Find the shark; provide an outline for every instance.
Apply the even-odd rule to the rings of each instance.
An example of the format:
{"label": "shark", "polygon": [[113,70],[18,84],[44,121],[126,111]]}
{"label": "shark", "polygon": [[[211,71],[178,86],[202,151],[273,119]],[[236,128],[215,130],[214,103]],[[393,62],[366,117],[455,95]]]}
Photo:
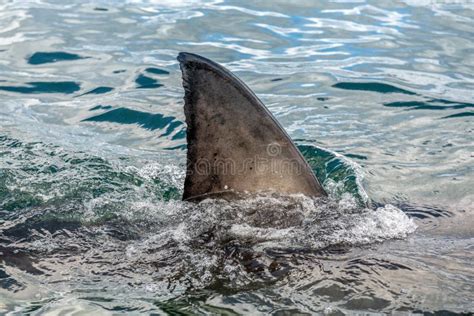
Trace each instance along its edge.
{"label": "shark", "polygon": [[186,174],[182,199],[186,201],[197,202],[209,198],[220,198],[229,200],[242,199],[246,197],[261,194],[272,194],[287,195],[302,194],[309,197],[325,197],[327,194],[301,153],[275,117],[249,87],[233,73],[221,65],[209,59],[193,53],[181,52],[177,58],[180,65],[184,90],[184,111],[187,128],[187,153]]}

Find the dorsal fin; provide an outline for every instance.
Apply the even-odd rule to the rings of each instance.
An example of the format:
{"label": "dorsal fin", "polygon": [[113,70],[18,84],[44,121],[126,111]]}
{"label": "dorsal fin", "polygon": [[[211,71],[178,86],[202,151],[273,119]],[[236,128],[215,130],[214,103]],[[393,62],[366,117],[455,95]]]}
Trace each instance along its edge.
{"label": "dorsal fin", "polygon": [[180,63],[185,91],[185,103],[184,110],[186,118],[188,151],[187,156],[187,171],[183,199],[197,201],[207,197],[237,197],[241,194],[252,194],[264,192],[276,192],[280,194],[302,194],[313,197],[326,196],[325,192],[315,177],[310,167],[284,130],[265,106],[247,86],[227,69],[203,57],[189,53],[180,53],[177,59]]}

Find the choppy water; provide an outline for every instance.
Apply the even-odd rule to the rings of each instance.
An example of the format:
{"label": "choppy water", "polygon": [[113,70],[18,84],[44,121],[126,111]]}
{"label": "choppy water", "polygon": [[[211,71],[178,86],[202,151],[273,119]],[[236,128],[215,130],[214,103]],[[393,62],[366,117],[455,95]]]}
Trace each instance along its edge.
{"label": "choppy water", "polygon": [[[252,1],[76,1],[1,1],[0,11],[0,313],[58,314],[264,314],[321,313],[334,315],[364,312],[438,312],[466,313],[474,311],[474,207],[473,134],[474,82],[474,4],[470,1],[407,0],[403,1]],[[328,191],[330,199],[259,197],[241,202],[206,201],[198,205],[181,202],[186,144],[180,71],[175,58],[179,51],[195,52],[222,63],[245,81],[271,110],[297,143]],[[370,199],[373,208],[362,207]]]}

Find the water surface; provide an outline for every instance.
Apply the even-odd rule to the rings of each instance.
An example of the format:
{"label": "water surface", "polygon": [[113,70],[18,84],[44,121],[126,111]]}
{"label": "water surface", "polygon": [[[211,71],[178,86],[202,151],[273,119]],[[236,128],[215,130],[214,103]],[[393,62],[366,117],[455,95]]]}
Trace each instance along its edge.
{"label": "water surface", "polygon": [[[59,314],[277,314],[353,314],[362,312],[465,313],[473,312],[474,182],[474,110],[474,6],[471,1],[256,1],[83,1],[69,2],[38,0],[0,3],[0,313]],[[196,205],[180,202],[184,175],[186,148],[181,78],[176,56],[181,50],[201,54],[228,67],[253,89],[297,143],[331,197],[327,200],[302,198],[260,197],[236,203],[209,201]]]}

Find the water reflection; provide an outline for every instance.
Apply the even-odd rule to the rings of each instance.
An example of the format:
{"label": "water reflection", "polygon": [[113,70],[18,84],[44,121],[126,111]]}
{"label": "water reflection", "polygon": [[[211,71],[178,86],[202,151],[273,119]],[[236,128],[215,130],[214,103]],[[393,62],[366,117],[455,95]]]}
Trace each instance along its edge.
{"label": "water reflection", "polygon": [[443,119],[454,118],[462,118],[467,117],[474,116],[474,112],[461,112],[463,113],[459,113],[450,115],[443,117],[442,116]]}
{"label": "water reflection", "polygon": [[146,72],[159,75],[169,75],[169,71],[163,69],[151,67],[145,69]]}
{"label": "water reflection", "polygon": [[410,95],[416,95],[416,93],[384,83],[372,82],[340,82],[333,85],[333,87],[341,89],[350,90],[355,90],[368,91],[380,93],[398,93]]}
{"label": "water reflection", "polygon": [[[174,132],[179,126],[183,125],[183,123],[172,116],[165,116],[161,114],[153,114],[134,110],[126,108],[119,108],[82,120],[85,122],[110,122],[122,124],[136,124],[143,128],[150,130],[163,129],[167,128],[161,136],[167,136]],[[96,106],[94,109],[98,109]]]}
{"label": "water reflection", "polygon": [[70,53],[64,52],[37,52],[33,54],[27,59],[28,63],[32,65],[38,65],[63,61],[70,61],[82,59],[86,58],[88,57],[83,57],[77,54]]}
{"label": "water reflection", "polygon": [[25,94],[48,93],[54,93],[71,94],[80,90],[80,84],[76,82],[70,81],[65,81],[61,82],[27,82],[25,86],[18,86],[8,85],[0,86],[0,90],[17,93]]}
{"label": "water reflection", "polygon": [[141,74],[136,78],[135,82],[137,83],[137,88],[140,89],[149,89],[158,88],[163,86],[162,84],[158,83],[158,80],[152,78],[142,74]]}
{"label": "water reflection", "polygon": [[93,94],[104,94],[109,92],[115,89],[111,87],[107,87],[103,86],[102,87],[98,87],[85,93],[80,95],[80,96],[84,95]]}

